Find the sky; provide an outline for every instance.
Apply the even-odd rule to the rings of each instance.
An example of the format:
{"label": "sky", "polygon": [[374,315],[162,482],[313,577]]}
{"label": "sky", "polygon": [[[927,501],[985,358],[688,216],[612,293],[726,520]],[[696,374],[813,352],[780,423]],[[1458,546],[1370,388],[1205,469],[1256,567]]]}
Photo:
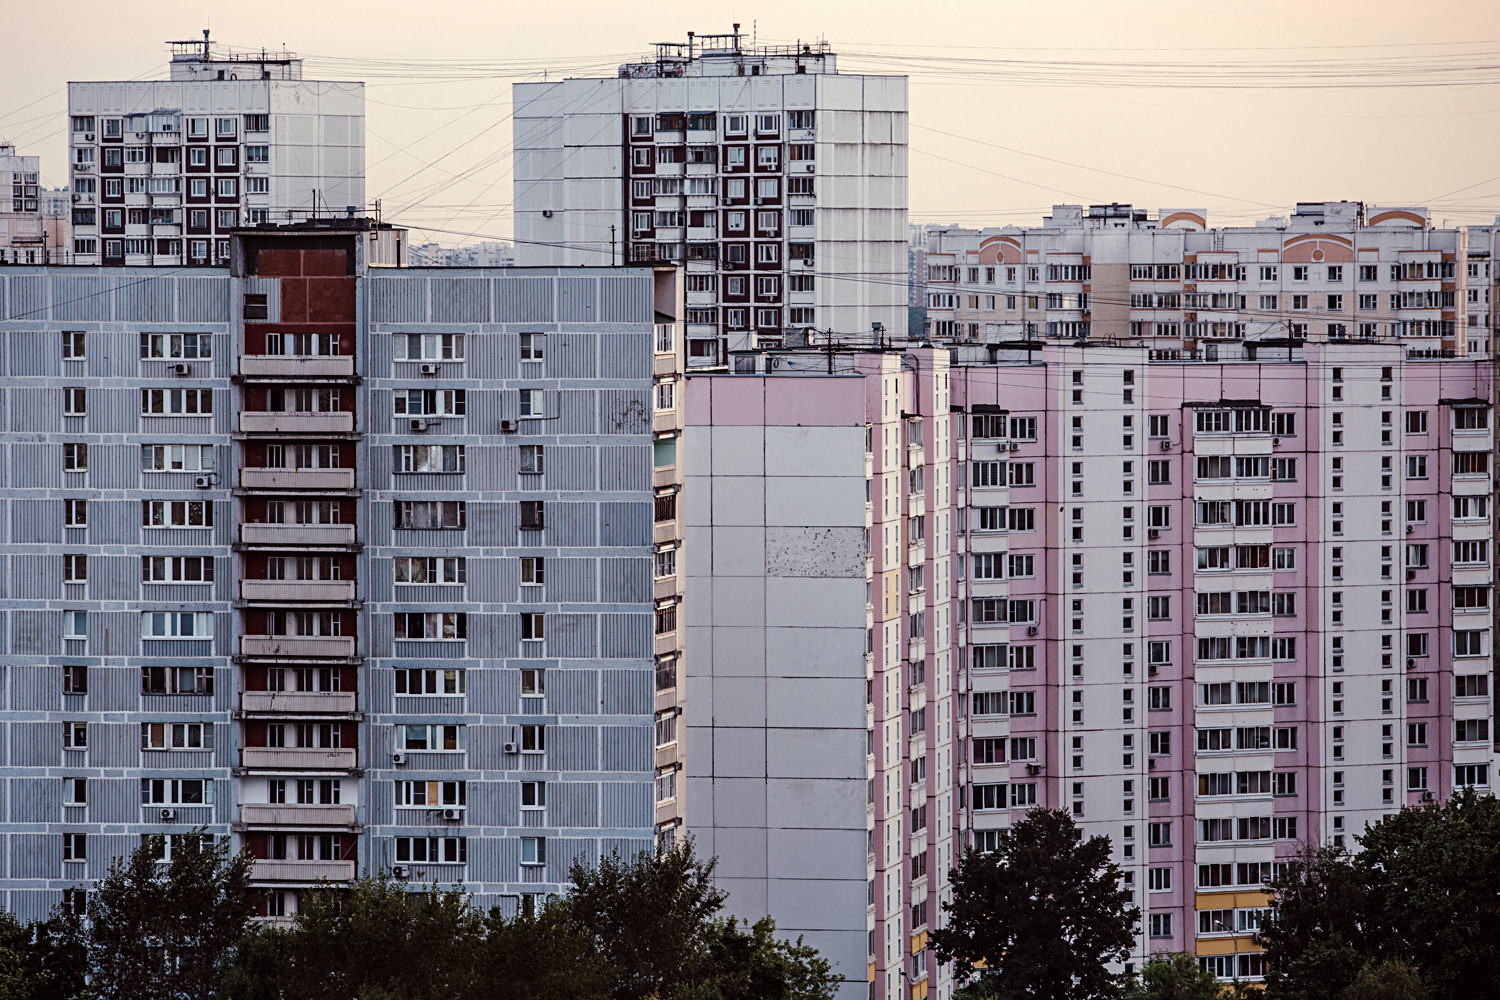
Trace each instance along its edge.
{"label": "sky", "polygon": [[910,221],[972,225],[1037,224],[1053,204],[1120,202],[1147,208],[1207,208],[1211,224],[1242,224],[1289,213],[1296,201],[1361,200],[1369,204],[1430,206],[1437,224],[1491,222],[1500,214],[1500,4],[1493,0],[1257,0],[1253,3],[1168,0],[1004,0],[929,2],[806,0],[526,3],[485,0],[269,0],[233,5],[164,0],[124,7],[99,0],[56,0],[49,4],[7,5],[0,75],[0,138],[41,157],[44,183],[66,183],[66,81],[166,78],[167,39],[211,37],[237,49],[286,48],[305,58],[307,78],[366,81],[367,195],[381,201],[383,217],[450,244],[511,236],[510,84],[547,77],[613,75],[619,62],[646,57],[653,42],[728,31],[734,21],[765,45],[826,38],[844,70],[910,75]]}

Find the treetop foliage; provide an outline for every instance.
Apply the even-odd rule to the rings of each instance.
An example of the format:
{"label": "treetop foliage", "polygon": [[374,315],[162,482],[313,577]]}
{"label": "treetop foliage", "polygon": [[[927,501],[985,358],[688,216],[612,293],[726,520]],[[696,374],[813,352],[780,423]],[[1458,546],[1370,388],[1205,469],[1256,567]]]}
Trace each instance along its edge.
{"label": "treetop foliage", "polygon": [[474,1000],[503,996],[510,1000],[832,1000],[835,983],[827,962],[803,942],[779,940],[769,917],[749,925],[720,915],[727,896],[712,884],[713,862],[696,859],[692,845],[572,867],[573,893],[508,915],[497,907],[481,913],[462,889],[412,887],[383,873],[358,879],[351,885],[302,892],[295,920],[282,926],[253,922],[257,896],[250,888],[251,856],[230,854],[227,841],[215,844],[199,830],[163,865],[159,844],[150,842],[115,863],[90,898],[87,922],[61,915],[29,927],[0,914],[0,1000]]}

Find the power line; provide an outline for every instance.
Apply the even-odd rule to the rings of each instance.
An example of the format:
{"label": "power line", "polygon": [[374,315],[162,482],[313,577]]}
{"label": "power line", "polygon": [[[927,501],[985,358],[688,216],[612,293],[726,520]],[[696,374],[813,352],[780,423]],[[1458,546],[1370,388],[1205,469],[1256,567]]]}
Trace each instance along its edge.
{"label": "power line", "polygon": [[1033,153],[1011,147],[918,124],[911,123],[913,127],[949,137],[1032,158],[1085,170],[1110,176],[1227,200],[1238,201],[1275,208],[1280,207],[1272,203],[1230,195],[1220,194],[1165,182],[1157,181]]}

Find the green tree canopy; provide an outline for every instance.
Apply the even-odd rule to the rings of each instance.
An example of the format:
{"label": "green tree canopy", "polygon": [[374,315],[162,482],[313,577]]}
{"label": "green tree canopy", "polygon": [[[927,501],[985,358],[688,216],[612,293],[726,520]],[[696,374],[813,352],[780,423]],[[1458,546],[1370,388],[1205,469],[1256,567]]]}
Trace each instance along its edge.
{"label": "green tree canopy", "polygon": [[207,1000],[216,996],[225,968],[245,934],[256,904],[249,888],[252,859],[248,852],[231,856],[228,840],[215,841],[200,829],[176,841],[169,864],[160,864],[161,838],[150,838],[127,857],[116,859],[90,899],[88,909],[87,953],[92,991],[103,1000]]}
{"label": "green tree canopy", "polygon": [[1435,1000],[1467,1000],[1480,996],[1500,996],[1500,836],[1500,801],[1465,787],[1445,803],[1403,809],[1365,830],[1356,855],[1328,846],[1305,849],[1274,884],[1275,906],[1259,935],[1268,952],[1267,1000],[1312,1000],[1359,995],[1350,989],[1374,989],[1377,981],[1408,992],[1414,989],[1403,969]]}
{"label": "green tree canopy", "polygon": [[1213,974],[1201,968],[1193,955],[1179,952],[1156,954],[1143,965],[1139,978],[1130,984],[1125,991],[1126,1000],[1223,1000],[1223,986]]}
{"label": "green tree canopy", "polygon": [[1120,983],[1107,964],[1125,959],[1132,947],[1140,912],[1130,904],[1118,867],[1111,862],[1109,838],[1098,836],[1084,840],[1070,816],[1059,810],[1035,809],[1001,836],[993,854],[966,851],[951,874],[953,900],[944,904],[949,926],[932,931],[931,938],[939,960],[954,961],[960,981],[979,979],[984,993],[1005,1000],[1025,997],[1058,1000],[1091,1000],[1118,995]]}
{"label": "green tree canopy", "polygon": [[650,996],[665,997],[705,973],[714,918],[728,897],[713,885],[712,875],[716,861],[700,862],[690,841],[675,848],[639,853],[633,858],[605,857],[594,868],[575,861],[569,874],[574,886],[567,899],[569,919],[590,940],[593,952],[603,959],[615,979],[610,993],[615,1000],[642,1000]]}

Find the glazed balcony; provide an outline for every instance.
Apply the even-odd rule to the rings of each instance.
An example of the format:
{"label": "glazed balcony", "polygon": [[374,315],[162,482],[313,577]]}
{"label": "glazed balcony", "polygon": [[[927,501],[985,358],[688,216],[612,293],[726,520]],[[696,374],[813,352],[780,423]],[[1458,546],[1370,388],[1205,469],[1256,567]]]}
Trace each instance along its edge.
{"label": "glazed balcony", "polygon": [[343,468],[256,468],[249,467],[241,469],[241,486],[246,489],[288,491],[338,491],[353,490],[355,482],[354,470]]}
{"label": "glazed balcony", "polygon": [[353,545],[355,541],[355,526],[351,524],[241,524],[241,542],[247,545],[270,546],[280,548],[298,548],[318,546],[344,546]]}
{"label": "glazed balcony", "polygon": [[331,829],[345,829],[355,826],[355,807],[351,805],[334,804],[328,805],[300,805],[253,803],[245,803],[242,807],[242,820],[247,827],[280,827],[304,830]]}
{"label": "glazed balcony", "polygon": [[356,766],[356,750],[352,748],[280,747],[243,747],[241,751],[241,764],[246,769],[275,772],[292,771],[337,772],[353,770]]}
{"label": "glazed balcony", "polygon": [[249,377],[302,378],[346,378],[354,375],[354,360],[352,356],[337,355],[291,356],[245,355],[240,358],[240,374]]}
{"label": "glazed balcony", "polygon": [[241,637],[241,653],[246,656],[269,657],[322,658],[347,658],[355,655],[355,638],[350,636],[272,635],[246,635]]}
{"label": "glazed balcony", "polygon": [[356,866],[354,860],[315,860],[311,861],[291,860],[255,860],[250,880],[256,883],[288,883],[314,885],[322,881],[352,881]]}
{"label": "glazed balcony", "polygon": [[354,413],[344,411],[309,412],[260,411],[245,411],[240,413],[240,432],[247,433],[332,434],[348,434],[354,431]]}
{"label": "glazed balcony", "polygon": [[241,581],[241,598],[246,601],[296,604],[345,603],[355,599],[355,583],[351,580],[258,580],[246,579]]}
{"label": "glazed balcony", "polygon": [[356,711],[356,692],[326,691],[243,691],[241,695],[241,709],[246,714],[329,715],[349,715]]}

